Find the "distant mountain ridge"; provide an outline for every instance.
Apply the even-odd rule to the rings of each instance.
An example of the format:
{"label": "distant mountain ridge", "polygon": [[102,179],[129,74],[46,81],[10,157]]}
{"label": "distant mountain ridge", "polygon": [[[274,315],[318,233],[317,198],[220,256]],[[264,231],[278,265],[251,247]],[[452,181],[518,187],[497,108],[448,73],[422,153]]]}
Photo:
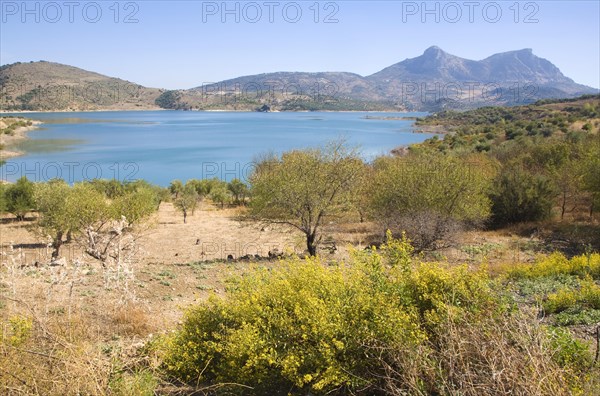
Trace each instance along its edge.
{"label": "distant mountain ridge", "polygon": [[[475,61],[462,58],[447,53],[438,47],[434,46],[427,49],[421,56],[403,61],[388,67],[365,78],[375,87],[380,97],[400,101],[419,110],[423,109],[456,108],[473,108],[488,105],[514,105],[530,103],[540,99],[577,97],[581,95],[598,93],[597,89],[582,85],[563,75],[557,67],[547,60],[536,56],[531,49],[525,49],[495,54],[480,61]],[[437,88],[438,94],[433,93]]]}
{"label": "distant mountain ridge", "polygon": [[435,111],[443,109],[465,109],[493,105],[518,105],[548,98],[569,98],[598,93],[598,89],[575,83],[549,61],[534,55],[531,48],[495,54],[479,61],[465,59],[448,53],[433,45],[420,56],[396,63],[368,76],[345,72],[279,72],[245,76],[184,90],[171,91],[144,87],[137,84],[64,65],[48,62],[19,63],[0,67],[0,110],[56,110],[139,109],[165,108],[170,109],[215,109],[250,110],[266,105],[273,110],[362,110]]}

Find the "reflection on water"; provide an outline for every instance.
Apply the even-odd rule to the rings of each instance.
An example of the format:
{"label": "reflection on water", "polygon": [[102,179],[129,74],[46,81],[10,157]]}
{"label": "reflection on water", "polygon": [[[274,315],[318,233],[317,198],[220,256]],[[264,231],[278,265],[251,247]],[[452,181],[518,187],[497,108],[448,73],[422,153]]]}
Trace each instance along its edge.
{"label": "reflection on water", "polygon": [[[44,119],[44,124],[80,124],[97,123],[100,121],[98,119],[78,118],[70,117],[68,118],[54,118]],[[158,122],[152,121],[129,120],[125,119],[102,119],[101,122],[104,123],[125,123],[129,124],[152,125],[159,124]],[[40,118],[42,117],[37,117],[33,116],[33,118]]]}
{"label": "reflection on water", "polygon": [[74,146],[87,143],[82,139],[32,139],[21,141],[14,145],[16,149],[30,154],[51,153],[61,152],[71,150]]}

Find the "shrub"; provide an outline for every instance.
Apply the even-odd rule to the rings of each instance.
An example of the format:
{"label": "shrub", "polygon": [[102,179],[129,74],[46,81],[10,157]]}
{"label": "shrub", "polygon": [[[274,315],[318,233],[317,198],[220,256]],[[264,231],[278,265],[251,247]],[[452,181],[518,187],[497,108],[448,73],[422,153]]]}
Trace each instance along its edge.
{"label": "shrub", "polygon": [[593,358],[588,344],[582,341],[575,339],[567,329],[556,327],[547,327],[548,333],[550,339],[550,344],[553,351],[553,358],[557,363],[563,367],[577,371],[583,371],[589,368],[593,362]]}
{"label": "shrub", "polygon": [[594,281],[588,278],[581,281],[580,284],[580,288],[576,290],[563,289],[555,293],[548,295],[546,300],[544,303],[544,308],[547,313],[559,313],[575,306],[578,306],[582,308],[600,309],[600,286],[594,283]]}
{"label": "shrub", "polygon": [[259,393],[269,391],[277,395],[277,390],[304,389],[319,393],[342,387],[357,389],[369,384],[365,376],[377,361],[364,355],[365,348],[376,341],[408,350],[418,345],[425,336],[418,326],[417,310],[406,309],[381,293],[374,292],[372,283],[364,273],[350,271],[341,267],[327,268],[315,258],[304,262],[296,261],[282,263],[282,267],[273,272],[259,271],[240,282],[225,301],[212,298],[207,305],[198,307],[188,312],[183,326],[170,343],[166,362],[169,373],[188,381],[198,379],[218,383],[236,382],[252,387]]}
{"label": "shrub", "polygon": [[550,216],[556,192],[550,180],[544,176],[522,169],[519,165],[513,164],[505,166],[496,179],[493,191],[490,197],[492,201],[492,223],[496,226],[503,226],[509,224],[522,222],[543,220]]}
{"label": "shrub", "polygon": [[[0,214],[6,213],[7,209],[7,203],[5,195],[5,192],[7,188],[4,183],[0,183]],[[2,165],[0,162],[0,166]]]}
{"label": "shrub", "polygon": [[0,330],[0,344],[4,343],[13,347],[20,347],[28,341],[31,335],[32,326],[32,322],[30,318],[21,315],[17,315],[9,318],[6,324],[0,322],[1,325]]}
{"label": "shrub", "polygon": [[[391,360],[384,362],[386,369],[383,391],[387,395],[462,395],[466,396],[527,395],[572,395],[569,385],[570,376],[557,363],[549,352],[550,342],[547,332],[531,323],[530,319],[521,315],[505,317],[490,317],[475,321],[468,318],[446,321],[440,330],[436,348],[423,351],[419,358],[399,354],[393,355]],[[420,376],[420,388],[407,387],[407,378]],[[423,359],[432,362],[429,366],[423,365]]]}
{"label": "shrub", "polygon": [[85,320],[77,314],[68,319],[50,316],[41,320],[37,315],[26,317],[21,314],[12,316],[0,315],[0,337],[3,330],[9,332],[0,339],[0,389],[2,394],[27,395],[83,395],[98,396],[107,394],[108,382],[117,359],[117,353],[102,353],[99,343],[95,345],[91,337],[98,335],[98,325],[90,325],[89,316]]}
{"label": "shrub", "polygon": [[16,216],[18,220],[24,220],[26,214],[34,208],[34,184],[25,177],[21,177],[17,182],[7,187],[4,194],[6,201],[7,210]]}
{"label": "shrub", "polygon": [[600,254],[596,253],[576,256],[568,260],[563,254],[557,252],[547,256],[539,257],[533,264],[524,264],[508,269],[508,276],[513,279],[530,278],[537,278],[564,275],[574,275],[583,278],[588,275],[595,279],[600,279]]}
{"label": "shrub", "polygon": [[493,171],[490,163],[480,157],[474,157],[472,161],[451,156],[437,155],[413,155],[405,157],[382,157],[377,159],[374,165],[374,173],[367,193],[369,197],[369,206],[374,219],[381,224],[384,229],[390,229],[395,232],[406,231],[418,250],[435,248],[436,243],[446,239],[455,233],[462,224],[475,224],[483,222],[490,215],[490,202],[487,196],[490,179],[487,175]]}
{"label": "shrub", "polygon": [[327,266],[317,258],[284,260],[275,270],[258,270],[232,283],[227,299],[213,297],[206,303],[189,310],[181,327],[170,337],[163,341],[164,367],[171,376],[190,383],[235,383],[243,386],[230,389],[242,393],[250,386],[253,394],[323,394],[331,392],[362,392],[386,394],[385,379],[392,367],[399,373],[396,378],[404,390],[423,390],[436,385],[426,383],[434,377],[440,361],[430,360],[444,344],[443,335],[450,321],[464,321],[474,324],[503,314],[503,305],[491,288],[485,271],[470,272],[465,266],[450,267],[435,263],[417,263],[411,257],[413,249],[405,237],[401,240],[390,239],[381,248],[352,253],[351,265],[342,264]]}

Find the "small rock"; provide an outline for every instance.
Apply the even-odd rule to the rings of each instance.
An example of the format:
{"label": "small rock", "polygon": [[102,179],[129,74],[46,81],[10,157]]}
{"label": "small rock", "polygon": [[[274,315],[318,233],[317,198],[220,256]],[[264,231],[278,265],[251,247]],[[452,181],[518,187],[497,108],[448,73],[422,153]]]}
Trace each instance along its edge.
{"label": "small rock", "polygon": [[67,263],[66,258],[62,257],[64,258],[57,259],[50,262],[50,266],[66,266]]}

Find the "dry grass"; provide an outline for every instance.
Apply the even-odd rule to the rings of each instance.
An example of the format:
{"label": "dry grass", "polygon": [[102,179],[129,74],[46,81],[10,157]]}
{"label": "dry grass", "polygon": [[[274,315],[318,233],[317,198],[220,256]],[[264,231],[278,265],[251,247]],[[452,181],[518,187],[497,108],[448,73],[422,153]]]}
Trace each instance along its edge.
{"label": "dry grass", "polygon": [[145,310],[139,305],[132,303],[128,303],[117,307],[112,316],[112,327],[114,330],[115,334],[126,336],[137,336],[144,337],[148,335],[150,331],[149,318]]}
{"label": "dry grass", "polygon": [[[384,390],[388,395],[424,394],[434,394],[476,396],[515,395],[539,395],[558,396],[572,394],[563,369],[554,362],[548,348],[549,342],[547,336],[540,327],[534,325],[535,319],[522,316],[508,318],[503,322],[491,320],[480,323],[448,323],[432,351],[423,351],[424,355],[416,359],[399,354],[390,362],[383,362],[387,369]],[[438,362],[439,366],[432,366],[429,362]],[[425,384],[423,378],[428,378]]]}

